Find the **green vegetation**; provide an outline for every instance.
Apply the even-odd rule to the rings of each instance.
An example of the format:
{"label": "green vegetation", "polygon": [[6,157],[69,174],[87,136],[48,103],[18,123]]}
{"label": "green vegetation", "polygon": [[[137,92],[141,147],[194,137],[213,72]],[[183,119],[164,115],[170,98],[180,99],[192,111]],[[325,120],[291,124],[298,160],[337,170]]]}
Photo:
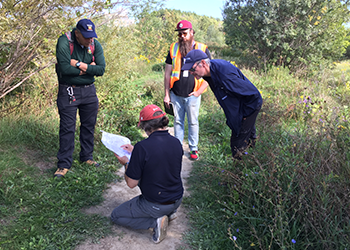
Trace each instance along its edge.
{"label": "green vegetation", "polygon": [[188,241],[197,249],[348,249],[350,245],[350,199],[349,182],[350,166],[350,158],[349,149],[350,145],[349,124],[350,113],[348,102],[350,95],[350,72],[349,61],[339,64],[331,71],[325,72],[317,78],[300,80],[290,75],[288,71],[274,68],[266,74],[260,74],[244,69],[249,79],[257,85],[264,98],[263,108],[258,117],[257,126],[259,138],[255,148],[249,148],[241,161],[233,161],[230,154],[230,131],[223,122],[225,118],[223,113],[210,93],[204,94],[200,123],[201,138],[200,151],[200,161],[196,165],[191,177],[192,195],[185,202],[191,209],[191,222],[195,229],[187,235]]}
{"label": "green vegetation", "polygon": [[349,1],[302,0],[263,1],[227,0],[224,10],[224,28],[227,44],[242,54],[246,61],[255,66],[257,65],[265,68],[273,65],[287,67],[294,71],[309,68],[312,66],[317,67],[323,63],[331,62],[339,59],[343,55],[348,44],[346,37],[349,31],[343,24],[349,22]]}
{"label": "green vegetation", "polygon": [[[230,131],[225,124],[225,117],[210,90],[203,95],[200,113],[200,160],[195,164],[191,178],[191,196],[183,201],[188,208],[191,226],[184,239],[195,249],[349,249],[350,245],[350,184],[350,137],[349,133],[350,107],[350,61],[334,62],[330,65],[323,64],[323,59],[333,59],[324,53],[318,65],[307,71],[291,71],[286,67],[277,66],[276,55],[282,55],[283,62],[289,62],[289,53],[297,50],[280,51],[271,58],[266,57],[266,70],[261,71],[256,68],[243,68],[251,59],[252,54],[244,54],[239,48],[247,39],[240,37],[234,44],[230,33],[225,38],[235,49],[225,46],[220,20],[199,16],[194,13],[155,8],[152,1],[142,1],[132,7],[136,17],[136,23],[128,24],[97,15],[98,35],[105,52],[107,66],[105,75],[96,81],[100,107],[96,129],[94,159],[101,163],[101,168],[91,168],[78,161],[79,138],[77,133],[73,167],[64,179],[54,180],[52,176],[56,169],[56,155],[58,147],[57,80],[53,65],[43,69],[40,67],[54,58],[54,46],[59,33],[68,29],[85,10],[73,7],[82,5],[87,1],[56,1],[57,9],[53,8],[52,16],[37,22],[38,33],[21,41],[33,43],[26,52],[36,51],[36,59],[28,62],[6,86],[3,81],[14,67],[6,67],[14,57],[15,42],[24,33],[14,31],[28,30],[24,26],[17,30],[21,12],[12,1],[4,1],[0,13],[7,9],[11,19],[1,19],[2,39],[0,50],[0,93],[9,86],[14,86],[34,71],[41,69],[28,80],[23,82],[22,87],[1,98],[0,127],[0,249],[71,249],[88,238],[95,242],[111,233],[112,226],[108,218],[83,213],[84,208],[101,203],[103,193],[109,183],[119,181],[114,173],[119,166],[113,154],[101,144],[101,130],[126,136],[135,142],[143,138],[137,126],[139,111],[147,104],[153,103],[162,107],[164,58],[171,42],[176,41],[174,28],[179,20],[187,19],[193,22],[197,40],[209,44],[216,57],[238,62],[243,72],[260,90],[265,101],[257,120],[258,140],[256,147],[248,149],[242,161],[232,161],[230,153]],[[337,56],[344,52],[342,42],[335,46],[332,39],[329,44]],[[317,56],[305,59],[301,66],[314,63]],[[307,10],[318,15],[324,6]],[[105,8],[104,1],[96,1],[96,9]],[[320,49],[326,40],[321,39],[316,47]],[[279,38],[271,37],[275,44],[279,48]],[[332,20],[324,14],[321,20]],[[339,6],[340,2],[333,2],[329,5]],[[31,1],[16,1],[24,5]],[[344,31],[341,27],[335,39]],[[23,43],[18,48],[24,49],[27,43]],[[268,56],[264,53],[253,56]],[[256,48],[247,44],[245,48]],[[34,17],[26,14],[23,18]],[[339,19],[332,27],[337,27]],[[282,23],[275,27],[281,29]],[[328,44],[322,51],[329,49]],[[28,18],[23,23],[30,23]]]}

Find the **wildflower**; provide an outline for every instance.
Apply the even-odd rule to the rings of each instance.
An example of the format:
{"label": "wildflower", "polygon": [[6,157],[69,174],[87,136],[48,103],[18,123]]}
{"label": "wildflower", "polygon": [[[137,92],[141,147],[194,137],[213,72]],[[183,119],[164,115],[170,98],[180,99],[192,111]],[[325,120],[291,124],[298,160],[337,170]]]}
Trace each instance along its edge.
{"label": "wildflower", "polygon": [[224,171],[225,170],[220,171],[223,173]]}
{"label": "wildflower", "polygon": [[237,239],[237,237],[236,236],[232,236],[233,240],[236,241]]}
{"label": "wildflower", "polygon": [[245,155],[249,154],[247,153],[249,152],[244,152]]}
{"label": "wildflower", "polygon": [[239,229],[236,229],[237,232],[239,232]]}
{"label": "wildflower", "polygon": [[296,240],[292,239],[292,243],[295,244],[296,242]]}
{"label": "wildflower", "polygon": [[259,172],[254,172],[255,174],[259,174]]}
{"label": "wildflower", "polygon": [[235,212],[234,216],[238,215],[237,214],[237,212]]}
{"label": "wildflower", "polygon": [[318,120],[323,123],[323,120],[321,119]]}
{"label": "wildflower", "polygon": [[256,245],[253,243],[252,242],[250,246],[252,246],[252,247]]}

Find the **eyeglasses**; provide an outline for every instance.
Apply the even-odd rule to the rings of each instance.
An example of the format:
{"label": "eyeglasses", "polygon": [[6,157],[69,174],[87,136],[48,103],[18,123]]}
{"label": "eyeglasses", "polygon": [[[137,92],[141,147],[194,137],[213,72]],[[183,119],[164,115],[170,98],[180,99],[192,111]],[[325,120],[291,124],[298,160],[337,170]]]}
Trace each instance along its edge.
{"label": "eyeglasses", "polygon": [[190,70],[189,68],[189,72],[195,72],[196,69],[200,63],[199,61],[196,66],[191,68]]}
{"label": "eyeglasses", "polygon": [[180,32],[178,33],[178,37],[186,36],[185,37],[187,36],[189,32],[188,31],[186,32]]}

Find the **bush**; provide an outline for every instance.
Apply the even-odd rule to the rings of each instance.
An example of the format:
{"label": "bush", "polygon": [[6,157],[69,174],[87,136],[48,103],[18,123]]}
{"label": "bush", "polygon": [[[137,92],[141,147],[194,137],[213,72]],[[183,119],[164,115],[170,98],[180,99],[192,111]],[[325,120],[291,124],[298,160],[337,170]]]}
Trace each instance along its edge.
{"label": "bush", "polygon": [[[323,75],[322,82],[311,84],[316,79],[301,80],[291,76],[286,70],[274,68],[265,75],[250,72],[244,72],[248,77],[263,93],[264,103],[257,122],[258,140],[255,148],[247,149],[242,161],[232,161],[230,149],[230,136],[231,132],[225,124],[225,117],[218,104],[213,101],[212,93],[205,94],[202,103],[200,121],[200,140],[201,160],[197,162],[189,181],[193,188],[190,198],[184,201],[190,208],[191,223],[195,229],[189,233],[187,239],[190,244],[201,249],[279,249],[347,249],[350,245],[350,209],[348,205],[350,201],[349,179],[350,165],[349,108],[336,109],[338,105],[349,98],[346,94],[346,86],[338,85],[339,95],[329,92],[325,95],[333,75]],[[332,84],[337,81],[342,81],[341,74],[337,78],[333,78]],[[336,75],[341,64],[331,72]]]}

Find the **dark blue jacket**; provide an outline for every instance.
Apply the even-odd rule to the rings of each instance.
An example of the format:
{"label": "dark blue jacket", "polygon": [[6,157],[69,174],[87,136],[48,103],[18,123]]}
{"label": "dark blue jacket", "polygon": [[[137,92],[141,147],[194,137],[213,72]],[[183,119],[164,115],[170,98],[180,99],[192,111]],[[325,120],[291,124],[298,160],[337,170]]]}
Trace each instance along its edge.
{"label": "dark blue jacket", "polygon": [[205,76],[204,79],[208,82],[210,87],[214,93],[220,105],[223,109],[226,117],[226,122],[235,135],[239,134],[241,127],[243,118],[249,116],[261,107],[263,101],[259,91],[243,74],[240,70],[229,62],[219,59],[210,60],[210,69],[211,79]]}

